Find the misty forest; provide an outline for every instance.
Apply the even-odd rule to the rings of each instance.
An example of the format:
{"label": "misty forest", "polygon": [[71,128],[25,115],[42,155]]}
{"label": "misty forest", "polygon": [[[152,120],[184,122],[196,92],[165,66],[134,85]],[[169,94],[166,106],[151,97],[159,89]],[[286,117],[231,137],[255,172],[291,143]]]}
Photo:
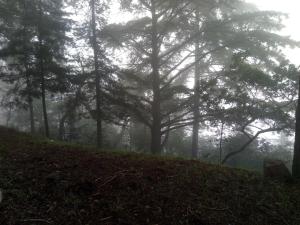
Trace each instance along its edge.
{"label": "misty forest", "polygon": [[206,225],[300,225],[300,68],[287,53],[288,49],[300,48],[300,42],[282,34],[288,15],[278,11],[263,11],[251,3],[241,0],[0,0],[0,225],[66,224],[103,225],[183,224]]}

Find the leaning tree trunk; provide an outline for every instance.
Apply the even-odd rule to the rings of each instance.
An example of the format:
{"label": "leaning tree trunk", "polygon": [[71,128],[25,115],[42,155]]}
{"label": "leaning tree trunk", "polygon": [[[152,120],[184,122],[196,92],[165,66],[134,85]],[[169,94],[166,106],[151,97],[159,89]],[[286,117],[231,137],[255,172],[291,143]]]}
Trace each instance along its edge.
{"label": "leaning tree trunk", "polygon": [[294,153],[293,161],[292,170],[293,177],[300,179],[300,78],[299,76],[298,98],[298,102],[296,112],[296,121],[295,134]]}
{"label": "leaning tree trunk", "polygon": [[151,42],[152,48],[152,55],[151,59],[152,73],[152,87],[153,91],[152,114],[152,118],[153,118],[151,130],[151,152],[154,154],[160,154],[162,146],[161,145],[161,109],[160,86],[159,63],[159,58],[158,53],[159,55],[158,38],[157,27],[158,19],[156,14],[155,1],[152,1],[151,11],[152,17],[152,44]]}
{"label": "leaning tree trunk", "polygon": [[[198,141],[199,143],[199,119],[200,115],[199,111],[200,87],[200,77],[199,79],[200,74],[200,70],[199,59],[200,55],[199,40],[200,39],[196,38],[195,43],[195,67],[194,82],[193,111],[193,115],[194,119],[193,122],[192,143],[191,156],[194,160],[198,158],[199,150]],[[196,24],[197,28],[196,29],[198,33],[199,27],[199,9],[197,9],[196,12]]]}
{"label": "leaning tree trunk", "polygon": [[101,104],[101,94],[100,90],[101,86],[100,84],[99,63],[99,53],[97,41],[96,27],[96,23],[95,0],[91,0],[90,4],[91,8],[92,19],[91,23],[92,33],[92,45],[94,56],[94,67],[95,71],[96,101],[96,111],[97,131],[97,147],[100,148],[102,147],[102,125]]}

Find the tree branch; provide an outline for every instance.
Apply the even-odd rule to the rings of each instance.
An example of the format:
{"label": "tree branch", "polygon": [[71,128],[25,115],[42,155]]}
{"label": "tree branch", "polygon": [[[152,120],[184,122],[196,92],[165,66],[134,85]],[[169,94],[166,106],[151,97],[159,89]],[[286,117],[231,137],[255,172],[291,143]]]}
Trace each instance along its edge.
{"label": "tree branch", "polygon": [[230,157],[231,158],[233,156],[238,154],[244,151],[258,136],[265,133],[270,132],[280,131],[285,129],[288,127],[286,126],[282,127],[274,128],[264,129],[266,130],[262,130],[258,132],[252,137],[239,149],[235,151],[231,152],[225,156],[226,157],[222,160],[222,164],[226,163]]}

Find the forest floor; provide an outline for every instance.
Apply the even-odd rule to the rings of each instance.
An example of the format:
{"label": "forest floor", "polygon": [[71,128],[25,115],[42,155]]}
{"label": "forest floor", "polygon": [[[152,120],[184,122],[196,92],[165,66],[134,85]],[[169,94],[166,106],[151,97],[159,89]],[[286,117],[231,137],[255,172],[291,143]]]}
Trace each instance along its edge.
{"label": "forest floor", "polygon": [[287,184],[270,181],[265,181],[257,174],[251,172],[201,163],[197,161],[191,161],[176,159],[170,159],[130,154],[96,152],[90,149],[66,144],[58,144],[24,134],[5,128],[0,128],[0,187],[3,192],[3,200],[0,204],[0,225],[38,225],[43,224],[68,225],[110,225],[114,224],[131,225],[142,225],[147,224],[156,225],[183,224],[206,225],[300,225],[300,183]]}

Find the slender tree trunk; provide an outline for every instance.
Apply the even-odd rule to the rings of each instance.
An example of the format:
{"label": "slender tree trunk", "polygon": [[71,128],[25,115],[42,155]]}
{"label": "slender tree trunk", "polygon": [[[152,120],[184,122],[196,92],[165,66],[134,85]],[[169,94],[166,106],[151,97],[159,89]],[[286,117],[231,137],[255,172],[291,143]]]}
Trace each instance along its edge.
{"label": "slender tree trunk", "polygon": [[41,75],[40,73],[41,78],[41,82],[42,98],[42,102],[43,114],[44,122],[45,136],[48,138],[50,138],[49,130],[48,119],[47,111],[46,98],[46,92],[44,72],[43,60],[41,60]]}
{"label": "slender tree trunk", "polygon": [[92,18],[91,24],[92,32],[92,45],[94,56],[94,65],[95,73],[96,93],[96,111],[97,131],[97,146],[98,148],[102,148],[102,125],[101,104],[101,94],[100,90],[101,86],[100,82],[99,65],[99,53],[97,41],[96,26],[96,19],[95,4],[95,0],[91,0],[90,3]]}
{"label": "slender tree trunk", "polygon": [[[199,122],[200,113],[199,112],[199,106],[200,92],[199,88],[200,84],[200,77],[199,79],[200,73],[200,67],[199,63],[200,51],[199,45],[200,43],[198,38],[196,38],[195,43],[195,64],[194,85],[194,94],[193,99],[194,97],[193,108],[193,115],[194,119],[193,123],[192,144],[191,155],[193,159],[197,159],[198,158],[199,150]],[[197,7],[196,12],[196,20],[197,32],[199,29],[199,10]]]}
{"label": "slender tree trunk", "polygon": [[[26,35],[27,33],[27,26],[25,22],[23,25],[23,41],[24,46],[23,53],[25,56],[24,64],[25,70],[26,83],[27,93],[27,100],[29,108],[29,114],[30,128],[31,134],[34,134],[35,132],[34,112],[33,106],[32,89],[33,88],[32,85],[30,77],[29,69],[28,56],[28,51],[26,47],[27,39]],[[24,19],[27,15],[27,1],[25,0],[23,1],[24,13]]]}
{"label": "slender tree trunk", "polygon": [[[44,66],[44,62],[41,55],[39,56],[40,58],[40,69],[41,89],[42,107],[43,111],[44,127],[45,135],[48,139],[50,137],[49,132],[48,117],[47,113],[46,96],[46,92],[45,75]],[[42,44],[42,40],[40,39],[40,50],[41,52]],[[42,37],[38,37],[40,38]]]}
{"label": "slender tree trunk", "polygon": [[159,46],[158,39],[157,26],[158,18],[157,20],[155,1],[152,0],[151,2],[152,4],[151,8],[152,7],[151,11],[152,15],[152,55],[151,59],[152,73],[152,87],[153,91],[152,114],[152,118],[153,118],[151,130],[151,152],[154,154],[160,154],[161,152],[161,112],[160,85],[159,62]]}
{"label": "slender tree trunk", "polygon": [[[40,82],[41,86],[41,90],[42,106],[43,112],[44,126],[45,136],[48,138],[50,138],[48,120],[47,110],[46,99],[46,93],[45,74],[44,64],[43,53],[43,39],[40,25],[39,25],[38,29],[39,35],[38,33],[39,49],[39,61],[40,77],[41,81]],[[42,20],[43,14],[42,8],[41,5],[41,1],[39,1],[40,20]]]}
{"label": "slender tree trunk", "polygon": [[222,147],[223,139],[224,127],[224,123],[222,120],[221,123],[222,121],[221,126],[220,138],[219,143],[219,162],[220,166],[222,164],[223,150],[223,145]]}
{"label": "slender tree trunk", "polygon": [[200,117],[199,110],[199,80],[197,80],[195,81],[194,94],[193,113],[194,119],[193,123],[192,142],[192,157],[193,159],[197,159],[198,158],[199,150],[199,115]]}
{"label": "slender tree trunk", "polygon": [[11,121],[12,107],[10,103],[9,108],[9,109],[7,113],[6,122],[6,127],[9,127],[10,119]]}
{"label": "slender tree trunk", "polygon": [[296,119],[295,134],[294,153],[292,169],[292,173],[294,178],[300,179],[300,78],[299,76],[298,98],[298,102],[296,112]]}
{"label": "slender tree trunk", "polygon": [[63,115],[59,122],[59,132],[58,136],[59,140],[62,140],[60,141],[64,140],[65,132],[65,123],[67,116],[65,115],[67,114]]}
{"label": "slender tree trunk", "polygon": [[28,96],[29,111],[30,115],[30,122],[31,134],[34,134],[35,132],[35,127],[34,116],[33,101],[31,96]]}
{"label": "slender tree trunk", "polygon": [[76,119],[76,111],[75,106],[70,113],[68,117],[69,133],[70,137],[69,138],[70,141],[74,141],[76,138],[76,125],[75,127]]}
{"label": "slender tree trunk", "polygon": [[123,138],[128,124],[128,120],[125,120],[123,125],[122,126],[120,131],[115,140],[113,147],[114,149],[118,148]]}
{"label": "slender tree trunk", "polygon": [[34,134],[35,132],[35,126],[34,117],[33,100],[31,95],[32,87],[31,82],[29,77],[28,70],[27,66],[25,64],[26,81],[27,95],[27,100],[29,108],[29,114],[30,126],[31,134]]}
{"label": "slender tree trunk", "polygon": [[162,147],[164,151],[164,153],[166,153],[168,149],[167,150],[166,146],[168,143],[170,135],[170,131],[167,131],[167,132],[164,137],[162,144]]}

